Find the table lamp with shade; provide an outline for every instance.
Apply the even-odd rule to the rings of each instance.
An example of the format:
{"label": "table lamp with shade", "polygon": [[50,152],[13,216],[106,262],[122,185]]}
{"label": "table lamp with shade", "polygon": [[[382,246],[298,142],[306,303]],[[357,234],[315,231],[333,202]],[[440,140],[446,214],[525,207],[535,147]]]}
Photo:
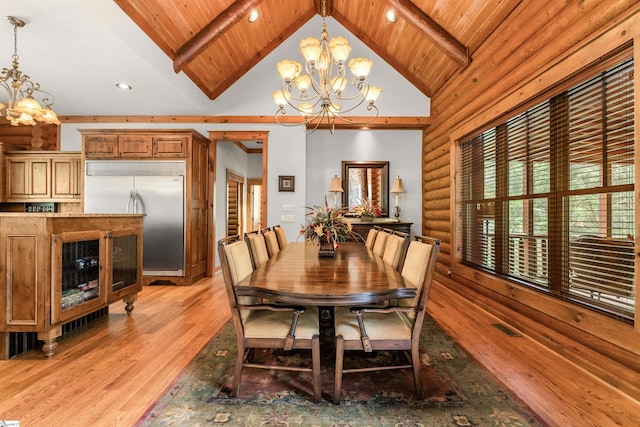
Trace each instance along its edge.
{"label": "table lamp with shade", "polygon": [[397,222],[399,222],[400,212],[401,210],[398,205],[398,196],[400,193],[404,193],[405,191],[403,187],[402,180],[398,175],[394,180],[392,187],[390,191],[390,192],[395,194],[396,199],[395,204],[395,213],[394,215]]}
{"label": "table lamp with shade", "polygon": [[340,178],[336,175],[332,178],[331,185],[329,191],[330,192],[334,193],[334,205],[337,206],[337,194],[339,193],[343,193],[344,191],[342,187]]}

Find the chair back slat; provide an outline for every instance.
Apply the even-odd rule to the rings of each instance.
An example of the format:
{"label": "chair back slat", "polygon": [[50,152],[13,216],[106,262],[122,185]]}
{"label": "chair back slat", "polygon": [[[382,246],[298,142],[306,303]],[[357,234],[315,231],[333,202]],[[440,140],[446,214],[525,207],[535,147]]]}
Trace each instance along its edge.
{"label": "chair back slat", "polygon": [[270,258],[278,254],[280,250],[280,248],[277,237],[276,232],[272,230],[270,230],[263,233],[267,248],[269,258]]}
{"label": "chair back slat", "polygon": [[368,249],[373,250],[375,240],[379,231],[377,229],[373,228],[369,230],[369,231],[366,238],[365,245]]}
{"label": "chair back slat", "polygon": [[402,299],[398,301],[398,305],[403,306],[421,306],[424,312],[431,284],[431,281],[436,264],[440,248],[440,241],[438,240],[423,236],[416,236],[416,238],[409,244],[401,273],[404,279],[418,288],[416,297],[412,299]]}
{"label": "chair back slat", "polygon": [[276,233],[277,238],[280,250],[282,250],[287,244],[286,234],[285,233],[283,228],[279,225],[275,225],[274,227],[273,225],[273,229]]}
{"label": "chair back slat", "polygon": [[383,230],[378,232],[374,243],[373,252],[377,255],[381,257],[383,256],[386,243],[387,239],[389,235],[390,234]]}
{"label": "chair back slat", "polygon": [[260,230],[245,233],[245,238],[248,242],[249,248],[254,269],[260,266],[265,263],[269,259],[269,255],[266,244],[265,238],[263,234]]}

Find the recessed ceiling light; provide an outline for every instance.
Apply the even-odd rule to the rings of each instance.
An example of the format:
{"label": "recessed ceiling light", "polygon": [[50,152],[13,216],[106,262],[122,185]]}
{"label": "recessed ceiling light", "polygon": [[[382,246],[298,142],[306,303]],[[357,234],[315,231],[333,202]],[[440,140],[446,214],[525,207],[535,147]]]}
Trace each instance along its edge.
{"label": "recessed ceiling light", "polygon": [[386,13],[386,19],[391,23],[395,23],[397,19],[396,13],[391,10],[388,10]]}
{"label": "recessed ceiling light", "polygon": [[116,83],[116,87],[117,87],[123,90],[131,90],[132,88],[133,87],[128,84],[123,82],[118,82],[120,83]]}
{"label": "recessed ceiling light", "polygon": [[248,20],[251,23],[253,23],[257,21],[259,17],[259,11],[257,10],[252,10],[249,15]]}

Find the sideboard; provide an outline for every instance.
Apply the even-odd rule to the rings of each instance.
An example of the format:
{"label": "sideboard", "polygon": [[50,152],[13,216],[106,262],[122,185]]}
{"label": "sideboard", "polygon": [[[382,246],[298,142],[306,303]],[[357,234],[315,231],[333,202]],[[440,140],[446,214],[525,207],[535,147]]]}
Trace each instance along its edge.
{"label": "sideboard", "polygon": [[360,235],[365,241],[370,229],[377,225],[383,228],[391,229],[400,232],[411,233],[411,225],[414,223],[408,222],[400,222],[382,221],[366,222],[362,222],[358,220],[351,221],[352,227],[354,232]]}

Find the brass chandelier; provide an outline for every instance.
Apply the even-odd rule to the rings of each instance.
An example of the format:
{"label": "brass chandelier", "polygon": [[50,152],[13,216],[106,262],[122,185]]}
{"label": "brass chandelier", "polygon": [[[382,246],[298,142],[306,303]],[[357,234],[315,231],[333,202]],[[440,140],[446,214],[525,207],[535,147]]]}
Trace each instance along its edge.
{"label": "brass chandelier", "polygon": [[[12,63],[11,68],[3,68],[0,74],[0,84],[6,91],[9,97],[6,105],[0,101],[0,111],[5,110],[3,113],[13,126],[24,125],[34,125],[38,122],[42,122],[48,124],[60,124],[56,114],[50,107],[54,102],[54,97],[47,92],[41,89],[39,83],[35,83],[31,81],[29,76],[21,72],[19,69],[17,49],[17,29],[23,27],[26,23],[22,20],[12,16],[8,16],[8,20],[14,27],[14,52],[12,56]],[[34,98],[35,93],[41,95],[41,101],[44,107]]]}
{"label": "brass chandelier", "polygon": [[[336,119],[353,124],[365,125],[372,122],[378,115],[378,109],[375,102],[381,91],[379,87],[371,86],[366,79],[374,63],[366,58],[353,58],[347,64],[353,75],[350,88],[351,94],[346,91],[349,80],[346,74],[345,63],[352,49],[345,37],[334,37],[330,41],[324,19],[326,15],[326,5],[323,0],[322,9],[323,22],[320,40],[314,37],[304,38],[300,43],[300,51],[305,60],[304,70],[299,62],[292,60],[283,60],[277,63],[276,68],[283,81],[281,89],[273,92],[273,98],[278,107],[275,117],[279,124],[288,125],[280,118],[287,115],[287,106],[291,108],[302,115],[304,120],[301,124],[307,125],[308,133],[314,132],[324,120],[328,124],[329,130],[333,134]],[[344,116],[366,103],[366,109],[372,114],[361,121]],[[336,74],[332,74],[335,65]]]}

